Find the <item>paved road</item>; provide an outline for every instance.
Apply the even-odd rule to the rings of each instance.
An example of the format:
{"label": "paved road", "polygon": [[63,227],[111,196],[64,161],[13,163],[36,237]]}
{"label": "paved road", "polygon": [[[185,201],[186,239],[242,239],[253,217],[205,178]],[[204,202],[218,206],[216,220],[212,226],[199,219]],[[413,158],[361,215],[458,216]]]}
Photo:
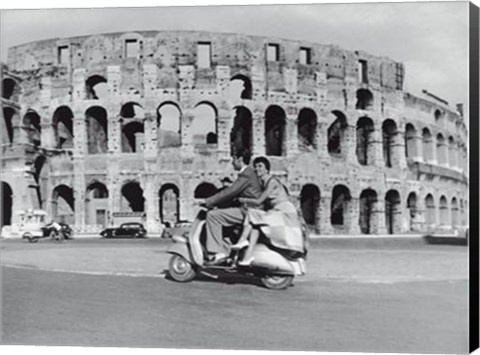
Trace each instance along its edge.
{"label": "paved road", "polygon": [[[131,243],[85,243],[28,245],[16,243],[2,245],[3,283],[3,342],[14,344],[108,346],[207,348],[335,351],[464,353],[468,348],[468,312],[467,249],[462,247],[427,247],[411,249],[313,249],[310,256],[308,275],[286,291],[270,291],[259,286],[252,278],[227,276],[217,281],[203,279],[187,284],[179,284],[166,280],[161,272],[166,266],[167,258],[163,255],[164,243],[144,242]],[[43,263],[45,255],[54,264],[59,253],[70,259],[70,270],[65,266],[63,272],[46,271]],[[77,263],[78,255],[91,255],[90,264],[107,271],[87,270],[83,273],[71,272],[85,267]],[[115,254],[124,261],[117,261],[116,268],[127,272],[115,276],[108,272]],[[22,265],[16,263],[21,254],[27,255]],[[161,262],[149,263],[152,256],[159,258]],[[58,270],[58,264],[51,268]],[[84,256],[83,263],[89,258]]]}

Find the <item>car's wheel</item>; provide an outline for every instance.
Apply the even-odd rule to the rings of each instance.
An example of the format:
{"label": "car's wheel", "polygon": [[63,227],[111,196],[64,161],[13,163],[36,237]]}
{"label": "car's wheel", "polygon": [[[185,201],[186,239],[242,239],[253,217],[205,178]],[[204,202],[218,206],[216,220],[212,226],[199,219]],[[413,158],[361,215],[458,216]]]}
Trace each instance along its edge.
{"label": "car's wheel", "polygon": [[188,262],[185,258],[177,254],[171,256],[169,263],[169,273],[170,277],[176,281],[181,282],[187,282],[193,280],[196,275],[196,272],[192,264]]}
{"label": "car's wheel", "polygon": [[260,279],[263,285],[269,289],[276,290],[282,290],[288,288],[292,284],[294,276],[272,275],[267,275],[269,276],[264,276]]}
{"label": "car's wheel", "polygon": [[23,235],[23,238],[26,238],[30,243],[34,243],[38,242],[38,237],[33,236],[31,233],[28,232]]}

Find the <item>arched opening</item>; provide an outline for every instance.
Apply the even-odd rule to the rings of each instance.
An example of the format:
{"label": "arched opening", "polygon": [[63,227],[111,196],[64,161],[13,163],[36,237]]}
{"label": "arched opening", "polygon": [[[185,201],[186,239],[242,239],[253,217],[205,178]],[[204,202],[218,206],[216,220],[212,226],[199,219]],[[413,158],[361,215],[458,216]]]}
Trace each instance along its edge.
{"label": "arched opening", "polygon": [[215,194],[218,190],[213,184],[204,182],[200,184],[195,188],[194,193],[194,198],[207,198]]}
{"label": "arched opening", "polygon": [[419,154],[418,153],[416,145],[416,130],[414,126],[412,124],[408,123],[406,126],[405,137],[405,153],[407,158],[411,158],[415,157]]}
{"label": "arched opening", "polygon": [[449,166],[453,168],[458,166],[457,157],[457,155],[456,144],[454,139],[451,135],[448,140],[449,155],[448,159],[449,163]]}
{"label": "arched opening", "polygon": [[297,130],[298,128],[298,133],[299,151],[306,151],[317,148],[317,117],[315,113],[312,109],[304,108],[299,111]]}
{"label": "arched opening", "polygon": [[395,140],[398,133],[396,124],[392,119],[388,119],[383,122],[382,126],[383,140],[382,139],[383,147],[383,153],[385,165],[387,167],[392,167],[397,164],[396,159],[394,152],[395,146]]}
{"label": "arched opening", "polygon": [[409,219],[410,231],[414,231],[415,229],[415,224],[417,217],[417,196],[415,192],[411,192],[408,196],[407,201],[407,209],[409,213]]}
{"label": "arched opening", "polygon": [[179,108],[176,104],[167,102],[159,106],[157,110],[157,139],[159,147],[177,147],[181,146],[181,112]]}
{"label": "arched opening", "polygon": [[99,106],[93,106],[86,110],[85,114],[86,120],[87,137],[88,151],[89,154],[102,154],[108,152],[108,126],[107,111],[103,108]]}
{"label": "arched opening", "polygon": [[378,200],[377,194],[374,190],[370,189],[364,189],[360,195],[359,203],[360,205],[359,217],[359,221],[360,229],[363,234],[375,234],[374,223],[374,218],[376,207]]}
{"label": "arched opening", "polygon": [[7,107],[3,107],[4,125],[4,127],[2,127],[2,143],[5,142],[13,143],[13,118],[16,112],[13,108]]}
{"label": "arched opening", "polygon": [[29,109],[25,115],[23,121],[24,126],[27,131],[28,141],[35,146],[39,146],[41,143],[41,130],[40,117],[36,111]]}
{"label": "arched opening", "polygon": [[9,184],[3,181],[2,182],[1,190],[2,210],[2,215],[1,228],[5,225],[11,225],[12,221],[11,219],[12,217],[13,195],[13,193],[12,189]]}
{"label": "arched opening", "polygon": [[71,225],[75,224],[74,207],[74,198],[73,189],[65,185],[59,185],[53,190],[52,203],[53,203],[52,210],[52,214],[53,220]]}
{"label": "arched opening", "polygon": [[359,110],[364,110],[373,109],[374,99],[373,95],[371,91],[366,89],[358,89],[356,93],[356,99],[357,97],[356,105],[356,109]]}
{"label": "arched opening", "polygon": [[86,81],[85,85],[86,89],[86,96],[88,100],[92,100],[105,99],[108,97],[108,90],[107,79],[102,76],[98,75],[94,75],[89,77]]}
{"label": "arched opening", "polygon": [[252,99],[252,85],[250,79],[243,75],[239,74],[232,77],[229,84],[229,97],[234,101],[238,99],[238,98],[243,99]]}
{"label": "arched opening", "polygon": [[133,102],[128,102],[123,105],[122,106],[120,112],[120,117],[124,118],[133,118],[142,119],[145,117],[143,108],[140,104]]}
{"label": "arched opening", "polygon": [[444,114],[439,110],[438,109],[434,111],[434,115],[435,121],[436,124],[440,124],[443,123]]}
{"label": "arched opening", "polygon": [[426,214],[425,219],[426,223],[428,226],[432,226],[436,224],[436,211],[435,202],[433,196],[429,193],[425,198],[425,202]]}
{"label": "arched opening", "polygon": [[55,136],[56,144],[56,148],[73,148],[73,114],[69,107],[65,106],[61,106],[55,110],[53,117],[53,124]]}
{"label": "arched opening", "polygon": [[451,201],[451,211],[452,227],[458,226],[460,224],[459,217],[459,209],[458,202],[456,197],[453,197]]}
{"label": "arched opening", "polygon": [[357,121],[356,130],[357,141],[356,144],[356,153],[358,161],[360,165],[373,165],[374,151],[374,123],[370,118],[366,117],[362,117]]}
{"label": "arched opening", "polygon": [[342,112],[338,111],[332,111],[332,113],[336,118],[334,122],[330,126],[328,129],[328,151],[330,155],[337,156],[345,157],[346,149],[346,135],[348,126],[346,116]]}
{"label": "arched opening", "polygon": [[439,204],[440,212],[439,210],[440,220],[440,225],[443,226],[450,226],[451,224],[449,213],[449,210],[447,198],[443,194],[440,199]]}
{"label": "arched opening", "polygon": [[334,227],[344,229],[348,229],[350,220],[349,220],[351,197],[349,189],[343,185],[336,185],[333,189],[332,195],[331,206],[331,215],[330,217],[331,223]]}
{"label": "arched opening", "polygon": [[438,164],[447,164],[447,148],[446,144],[445,139],[441,133],[440,132],[437,136],[437,141],[436,145],[437,151],[437,156]]}
{"label": "arched opening", "polygon": [[265,136],[266,156],[280,156],[284,155],[285,151],[285,136],[286,116],[284,110],[278,106],[274,105],[267,108],[265,116]]}
{"label": "arched opening", "polygon": [[143,195],[143,190],[138,182],[133,181],[127,183],[122,187],[121,191],[122,195],[121,200],[121,212],[144,212],[145,199]]}
{"label": "arched opening", "polygon": [[46,161],[46,156],[40,155],[35,159],[34,166],[34,171],[33,176],[35,181],[37,185],[36,190],[38,202],[38,206],[43,209],[43,193],[46,189],[47,182],[46,180],[47,178],[44,170],[43,169],[45,165]]}
{"label": "arched opening", "polygon": [[192,133],[193,144],[196,146],[202,146],[206,144],[217,144],[218,140],[217,125],[217,110],[212,104],[204,102],[206,103],[201,103],[196,106],[193,112],[194,117],[190,128]]}
{"label": "arched opening", "polygon": [[179,190],[177,186],[172,184],[166,184],[161,187],[159,194],[159,203],[160,219],[163,224],[168,224],[172,226],[179,221],[179,213],[180,209],[179,198]]}
{"label": "arched opening", "polygon": [[434,152],[433,145],[433,141],[432,136],[428,128],[424,128],[422,131],[422,145],[423,155],[424,161],[429,162],[433,161],[433,150]]}
{"label": "arched opening", "polygon": [[231,153],[233,156],[236,152],[246,150],[252,152],[252,116],[251,111],[246,108],[242,106],[237,106],[235,110],[234,124],[230,133],[230,143]]}
{"label": "arched opening", "polygon": [[133,121],[125,124],[122,129],[122,152],[127,153],[133,153],[140,152],[144,150],[144,126],[143,121],[141,122],[137,121]]}
{"label": "arched opening", "polygon": [[106,211],[108,211],[108,190],[106,186],[100,182],[96,181],[88,185],[85,197],[85,217],[87,225],[96,225],[103,228],[107,225],[107,218]]}
{"label": "arched opening", "polygon": [[313,231],[318,231],[319,222],[320,192],[319,188],[315,185],[311,184],[307,184],[302,187],[300,198],[301,209],[302,215],[305,221]]}
{"label": "arched opening", "polygon": [[16,84],[14,80],[10,78],[5,78],[2,82],[2,97],[8,100],[10,100],[14,92]]}
{"label": "arched opening", "polygon": [[386,226],[388,234],[395,234],[400,233],[401,229],[401,222],[400,218],[401,214],[401,200],[398,191],[394,190],[390,190],[386,193],[385,200],[385,210]]}

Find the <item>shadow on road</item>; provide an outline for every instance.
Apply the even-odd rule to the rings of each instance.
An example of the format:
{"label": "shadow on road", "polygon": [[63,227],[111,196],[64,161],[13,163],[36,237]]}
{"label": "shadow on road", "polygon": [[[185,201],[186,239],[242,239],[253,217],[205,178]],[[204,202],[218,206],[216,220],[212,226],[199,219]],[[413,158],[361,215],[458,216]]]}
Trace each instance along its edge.
{"label": "shadow on road", "polygon": [[[240,284],[245,285],[250,285],[265,288],[261,283],[258,278],[250,275],[239,274],[238,272],[228,272],[220,270],[212,271],[209,270],[208,273],[213,276],[208,276],[199,272],[192,282],[204,282],[221,283],[229,285],[236,285]],[[173,282],[177,282],[170,276],[168,270],[164,269],[160,274],[165,275],[165,279]]]}

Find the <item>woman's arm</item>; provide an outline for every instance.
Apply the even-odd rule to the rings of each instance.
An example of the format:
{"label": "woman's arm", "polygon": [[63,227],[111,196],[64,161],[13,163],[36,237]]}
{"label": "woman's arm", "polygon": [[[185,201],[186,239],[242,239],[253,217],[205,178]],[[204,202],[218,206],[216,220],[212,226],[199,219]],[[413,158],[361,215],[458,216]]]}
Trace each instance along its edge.
{"label": "woman's arm", "polygon": [[246,203],[260,205],[268,198],[275,187],[273,183],[271,181],[275,179],[270,178],[270,179],[267,183],[265,190],[262,193],[258,198],[239,198],[240,203]]}

